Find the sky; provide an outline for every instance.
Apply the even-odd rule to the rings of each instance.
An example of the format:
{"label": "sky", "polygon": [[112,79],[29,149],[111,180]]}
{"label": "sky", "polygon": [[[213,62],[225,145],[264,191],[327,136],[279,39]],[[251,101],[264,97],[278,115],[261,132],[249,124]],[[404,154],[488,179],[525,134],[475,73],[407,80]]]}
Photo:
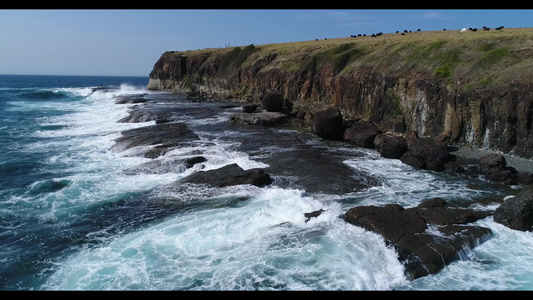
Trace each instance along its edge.
{"label": "sky", "polygon": [[147,76],[163,52],[227,47],[291,42],[329,38],[348,37],[353,34],[392,33],[405,30],[459,30],[466,27],[533,27],[533,9],[496,9],[466,10],[431,9],[265,9],[261,10],[239,9],[129,9],[56,9],[0,9],[0,74],[55,75]]}

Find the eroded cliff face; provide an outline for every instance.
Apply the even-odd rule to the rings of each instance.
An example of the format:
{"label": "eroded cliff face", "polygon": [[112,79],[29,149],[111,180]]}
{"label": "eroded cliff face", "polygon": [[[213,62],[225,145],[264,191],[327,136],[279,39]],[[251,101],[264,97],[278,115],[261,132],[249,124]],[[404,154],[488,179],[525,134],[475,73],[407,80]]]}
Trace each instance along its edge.
{"label": "eroded cliff face", "polygon": [[235,97],[259,102],[263,92],[269,89],[279,90],[293,105],[293,109],[312,113],[334,106],[340,109],[345,119],[361,119],[371,121],[383,131],[405,132],[412,130],[423,136],[436,136],[443,133],[449,136],[452,145],[492,149],[527,158],[533,157],[532,116],[533,110],[532,91],[528,84],[518,82],[503,89],[478,88],[462,91],[459,82],[450,83],[412,68],[402,71],[390,72],[381,70],[380,66],[346,68],[339,71],[332,64],[308,64],[301,68],[283,68],[276,60],[276,55],[256,56],[253,47],[245,54],[243,48],[229,59],[231,52],[210,52],[206,51],[170,52],[164,53],[156,63],[150,75],[148,89],[170,91],[176,93],[201,92],[222,97]]}

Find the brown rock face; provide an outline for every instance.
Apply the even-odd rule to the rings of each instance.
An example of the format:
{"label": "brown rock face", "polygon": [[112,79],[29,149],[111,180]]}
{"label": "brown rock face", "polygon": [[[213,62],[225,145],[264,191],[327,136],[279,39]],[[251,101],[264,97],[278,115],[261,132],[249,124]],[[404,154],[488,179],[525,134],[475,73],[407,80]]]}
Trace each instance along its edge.
{"label": "brown rock face", "polygon": [[251,98],[258,104],[261,100],[261,95],[269,90],[278,90],[285,100],[293,103],[294,109],[314,114],[329,107],[337,107],[345,118],[368,120],[377,125],[381,131],[416,131],[422,137],[432,137],[444,133],[449,137],[449,143],[457,146],[487,147],[507,153],[511,151],[516,155],[528,158],[533,157],[533,137],[532,131],[533,101],[532,92],[527,84],[514,84],[502,89],[482,88],[463,90],[454,87],[440,78],[409,68],[394,72],[381,72],[379,64],[374,67],[363,66],[340,71],[338,66],[311,60],[290,62],[293,67],[283,67],[289,64],[276,53],[260,56],[256,55],[257,48],[248,46],[237,51],[219,52],[197,51],[164,53],[156,63],[150,75],[149,89],[183,92],[197,91],[220,96],[239,95]]}

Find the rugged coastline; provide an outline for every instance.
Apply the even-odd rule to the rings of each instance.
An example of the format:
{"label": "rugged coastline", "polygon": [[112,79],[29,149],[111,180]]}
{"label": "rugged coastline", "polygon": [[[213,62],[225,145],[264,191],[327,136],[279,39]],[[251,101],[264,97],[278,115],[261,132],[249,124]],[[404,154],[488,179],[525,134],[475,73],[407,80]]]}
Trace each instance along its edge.
{"label": "rugged coastline", "polygon": [[[494,213],[494,220],[516,230],[531,231],[533,223],[533,198],[529,190],[533,180],[532,168],[533,140],[531,117],[533,113],[533,92],[530,83],[533,55],[525,38],[533,36],[533,30],[525,28],[483,33],[421,32],[407,36],[392,33],[373,37],[339,39],[270,45],[265,45],[164,53],[154,65],[147,88],[187,95],[191,101],[231,101],[242,106],[244,111],[232,115],[228,121],[245,126],[274,126],[296,119],[319,138],[348,143],[357,147],[375,149],[384,158],[398,159],[416,169],[447,173],[454,176],[481,177],[496,184],[517,187]],[[422,203],[417,207],[407,208],[392,204],[383,207],[365,206],[353,207],[340,217],[352,224],[380,234],[396,249],[410,279],[435,273],[457,258],[464,247],[471,248],[492,237],[489,229],[473,225],[475,221],[488,217],[493,214],[466,207],[453,207],[443,199],[435,198]],[[305,213],[308,218],[319,216],[322,210]],[[266,179],[260,181],[261,185],[269,185]],[[438,234],[427,229],[436,227]]]}
{"label": "rugged coastline", "polygon": [[148,89],[209,95],[220,98],[239,98],[259,103],[261,96],[269,90],[278,91],[297,111],[311,113],[337,106],[345,119],[371,121],[383,131],[414,131],[425,138],[444,134],[450,137],[450,143],[459,147],[484,148],[529,159],[533,156],[531,126],[533,112],[531,80],[533,59],[530,42],[533,32],[532,28],[505,28],[505,30],[461,33],[451,30],[440,32],[418,32],[406,35],[389,33],[376,37],[352,37],[313,41],[188,51],[169,51],[162,54],[150,74]]}
{"label": "rugged coastline", "polygon": [[[411,208],[391,204],[383,207],[369,206],[356,206],[339,216],[347,222],[382,235],[399,252],[399,260],[405,265],[407,278],[414,279],[438,272],[448,264],[457,259],[464,247],[472,248],[493,236],[490,229],[474,225],[475,221],[491,216],[491,212],[478,210],[468,207],[457,207],[440,198],[434,198]],[[416,168],[422,168],[416,164],[422,158],[425,162],[423,168],[439,172],[447,172],[455,176],[484,176],[496,184],[525,186],[533,182],[533,174],[507,166],[502,155],[487,155],[480,158],[457,159],[444,142],[448,139],[418,138],[414,132],[409,136],[391,135],[407,145],[399,159],[407,153],[415,151],[414,159],[404,161]],[[155,124],[123,132],[123,136],[117,139],[115,147],[117,151],[140,146],[146,146],[140,155],[153,160],[176,147],[183,147],[199,138],[179,120],[179,116],[165,105],[161,107],[150,101],[139,101],[136,97],[136,105],[131,108],[129,116],[119,122],[136,122],[155,121]],[[331,139],[357,147],[376,149],[375,141],[385,135],[368,122],[344,124],[338,110],[330,109],[319,112],[307,121],[300,115],[285,114],[284,122],[297,122],[302,129],[314,134],[317,139]],[[263,187],[272,184],[270,168],[243,170],[237,163],[206,172],[199,169],[175,184],[197,184],[218,187],[247,184]],[[241,105],[243,112],[231,114],[226,122],[244,126],[258,126],[262,128],[281,125],[277,122],[235,122],[235,117],[249,119],[276,117],[262,112],[268,105],[250,112],[246,102],[228,102],[220,100],[219,109]],[[363,183],[353,179],[348,172],[344,178],[338,165],[332,165],[323,158],[311,160],[303,158],[299,168],[322,161],[319,165],[312,166],[326,172],[334,172],[341,183],[352,188],[363,189],[371,186],[372,178],[366,179]],[[508,226],[518,223],[522,230],[528,230],[530,222],[528,213],[517,215],[515,210],[526,202],[526,207],[533,199],[526,194],[526,199],[519,204],[514,204],[498,217]],[[201,153],[195,153],[196,156],[186,161],[175,161],[172,166],[163,166],[165,170],[180,165],[190,168],[205,161]],[[325,210],[318,210],[303,213],[308,220],[319,216]],[[138,168],[160,168],[156,160]],[[274,165],[274,170],[285,169],[285,164]],[[437,227],[439,233],[429,232],[429,227]],[[435,157],[435,149],[441,149],[441,153]],[[348,134],[350,127],[359,129]],[[503,198],[492,201],[505,202]],[[525,195],[518,193],[518,200]],[[213,98],[210,103],[218,103]]]}

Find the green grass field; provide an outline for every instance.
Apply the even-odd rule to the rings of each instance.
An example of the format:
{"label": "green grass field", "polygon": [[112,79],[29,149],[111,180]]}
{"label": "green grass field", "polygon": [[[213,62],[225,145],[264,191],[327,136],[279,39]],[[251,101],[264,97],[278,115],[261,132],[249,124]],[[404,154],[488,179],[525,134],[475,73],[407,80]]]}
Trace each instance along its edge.
{"label": "green grass field", "polygon": [[[505,28],[499,31],[492,29],[488,31],[483,30],[462,32],[458,30],[410,32],[404,35],[397,33],[389,33],[376,37],[366,36],[324,39],[273,44],[253,45],[254,51],[246,51],[251,45],[246,46],[185,51],[187,55],[205,54],[232,55],[239,58],[238,66],[253,65],[259,58],[270,62],[260,71],[265,71],[271,68],[279,68],[288,72],[297,72],[329,63],[339,75],[362,68],[370,69],[387,74],[398,76],[413,76],[443,80],[451,88],[466,90],[474,88],[500,88],[519,83],[529,83],[533,77],[533,28]],[[237,55],[235,48],[240,48],[247,56]]]}

